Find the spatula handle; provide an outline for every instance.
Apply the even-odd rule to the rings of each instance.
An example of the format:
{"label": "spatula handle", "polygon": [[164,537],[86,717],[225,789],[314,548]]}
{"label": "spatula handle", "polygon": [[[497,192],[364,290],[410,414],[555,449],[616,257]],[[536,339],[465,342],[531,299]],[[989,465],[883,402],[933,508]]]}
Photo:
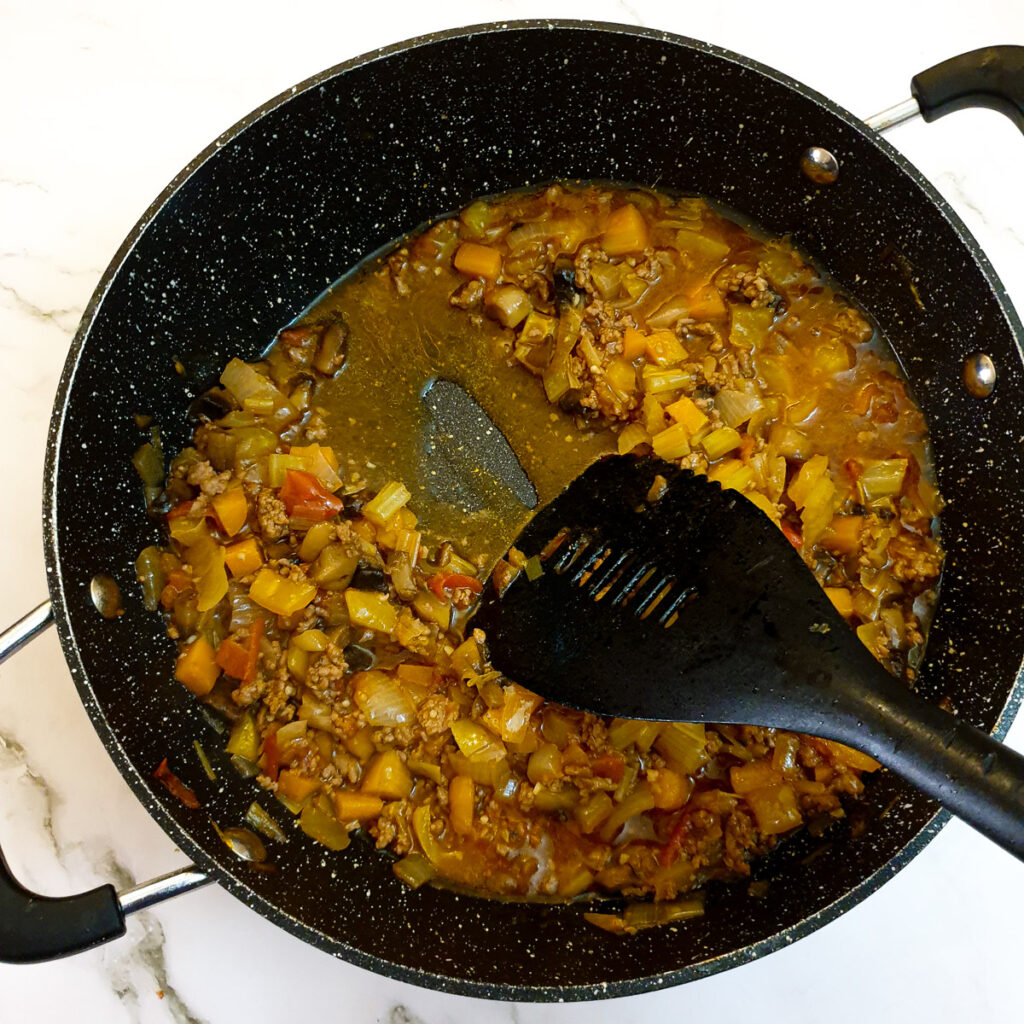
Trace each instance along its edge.
{"label": "spatula handle", "polygon": [[856,714],[863,717],[863,733],[845,739],[870,754],[1012,854],[1024,861],[1024,757],[976,728],[920,698],[894,681],[888,693],[863,696]]}

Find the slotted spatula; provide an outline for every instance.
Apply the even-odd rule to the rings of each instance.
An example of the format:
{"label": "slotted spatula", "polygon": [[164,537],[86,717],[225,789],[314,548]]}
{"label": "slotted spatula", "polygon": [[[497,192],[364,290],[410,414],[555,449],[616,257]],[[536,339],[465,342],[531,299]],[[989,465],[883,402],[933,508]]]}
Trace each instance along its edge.
{"label": "slotted spatula", "polygon": [[[556,702],[595,713],[632,718],[764,725],[795,730],[840,741],[871,755],[1018,857],[1024,859],[1024,758],[986,734],[920,698],[881,667],[834,608],[792,545],[761,511],[735,492],[658,460],[626,457],[596,462],[533,520],[515,543],[528,556],[539,556],[544,573],[531,582],[523,572],[499,598],[490,587],[472,623],[486,631],[492,662],[502,673]],[[659,475],[667,480],[659,499],[646,500]]]}

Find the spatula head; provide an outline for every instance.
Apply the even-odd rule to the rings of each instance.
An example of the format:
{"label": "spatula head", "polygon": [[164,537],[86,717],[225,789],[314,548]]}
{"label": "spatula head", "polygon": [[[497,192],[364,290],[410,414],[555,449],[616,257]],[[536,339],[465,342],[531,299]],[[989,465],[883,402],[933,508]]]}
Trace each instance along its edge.
{"label": "spatula head", "polygon": [[750,723],[816,731],[835,711],[834,678],[852,664],[868,672],[881,671],[831,604],[798,554],[775,524],[741,494],[656,459],[625,456],[596,463],[533,520],[515,544],[528,556],[539,555],[543,574],[532,582],[522,572],[501,597],[489,591],[472,624],[486,630],[492,661],[506,676],[559,703],[597,713],[644,719]]}

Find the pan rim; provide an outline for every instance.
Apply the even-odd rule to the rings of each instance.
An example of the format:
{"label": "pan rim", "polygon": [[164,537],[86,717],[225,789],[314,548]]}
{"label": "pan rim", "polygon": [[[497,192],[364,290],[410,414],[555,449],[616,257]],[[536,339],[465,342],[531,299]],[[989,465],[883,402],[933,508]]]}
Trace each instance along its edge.
{"label": "pan rim", "polygon": [[[93,725],[123,777],[157,823],[197,865],[248,906],[303,941],[324,949],[324,935],[269,901],[224,869],[154,797],[147,782],[130,760],[91,685],[72,626],[60,564],[57,524],[59,457],[68,400],[95,318],[110,288],[132,250],[180,187],[225,145],[233,142],[268,114],[292,100],[349,71],[371,65],[390,56],[443,42],[509,32],[562,30],[621,35],[664,42],[732,63],[777,83],[824,108],[882,152],[946,220],[989,285],[1019,352],[1024,354],[1024,329],[994,268],[961,219],[926,178],[888,142],[831,99],[779,71],[730,50],[670,32],[636,26],[577,19],[531,19],[486,23],[430,33],[361,54],[316,74],[274,96],[229,127],[178,172],[150,204],[118,248],[95,288],[71,344],[56,393],[47,441],[43,486],[43,531],[47,581],[62,649],[80,696]],[[476,981],[444,975],[395,963],[332,938],[329,951],[351,963],[387,977],[454,994],[517,1001],[579,1001],[627,996],[670,987],[735,967],[786,946],[846,912],[895,875],[925,847],[950,818],[949,812],[938,811],[894,856],[835,901],[781,931],[723,955],[667,973],[605,983],[540,986]],[[1020,665],[992,733],[1004,737],[1024,697],[1024,677]]]}

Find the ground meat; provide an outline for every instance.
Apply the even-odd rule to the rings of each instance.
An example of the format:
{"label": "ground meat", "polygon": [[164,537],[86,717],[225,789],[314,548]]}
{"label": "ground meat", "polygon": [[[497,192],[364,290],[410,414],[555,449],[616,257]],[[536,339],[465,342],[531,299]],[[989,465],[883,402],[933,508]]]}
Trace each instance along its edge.
{"label": "ground meat", "polygon": [[289,533],[289,519],[284,502],[271,489],[261,489],[257,497],[257,515],[263,536],[271,540],[280,540]]}
{"label": "ground meat", "polygon": [[434,647],[434,640],[432,631],[430,626],[416,618],[408,608],[402,608],[398,616],[398,620],[395,632],[395,637],[402,646],[416,654],[429,655]]}
{"label": "ground meat", "polygon": [[417,709],[417,719],[424,732],[429,736],[441,734],[449,728],[452,722],[458,718],[459,714],[458,706],[443,694],[436,694],[426,698]]}
{"label": "ground meat", "polygon": [[484,283],[477,279],[473,279],[461,286],[449,299],[451,305],[464,310],[475,309],[479,307],[484,293]]}
{"label": "ground meat", "polygon": [[335,684],[343,680],[347,669],[346,660],[342,649],[330,642],[324,651],[311,660],[307,670],[306,683],[312,690],[322,693],[330,689],[334,688]]}
{"label": "ground meat", "polygon": [[940,571],[942,562],[942,553],[930,539],[906,531],[902,531],[888,543],[888,552],[892,562],[892,573],[894,578],[902,582],[920,582],[929,583],[937,577]]}
{"label": "ground meat", "polygon": [[754,268],[741,266],[733,266],[719,273],[715,280],[716,285],[731,297],[749,302],[753,309],[776,305],[779,301],[779,297],[772,289],[761,267]]}
{"label": "ground meat", "polygon": [[204,460],[193,464],[188,470],[187,482],[194,486],[198,486],[203,494],[212,497],[223,493],[232,477],[232,473],[228,470],[218,473],[209,462]]}

